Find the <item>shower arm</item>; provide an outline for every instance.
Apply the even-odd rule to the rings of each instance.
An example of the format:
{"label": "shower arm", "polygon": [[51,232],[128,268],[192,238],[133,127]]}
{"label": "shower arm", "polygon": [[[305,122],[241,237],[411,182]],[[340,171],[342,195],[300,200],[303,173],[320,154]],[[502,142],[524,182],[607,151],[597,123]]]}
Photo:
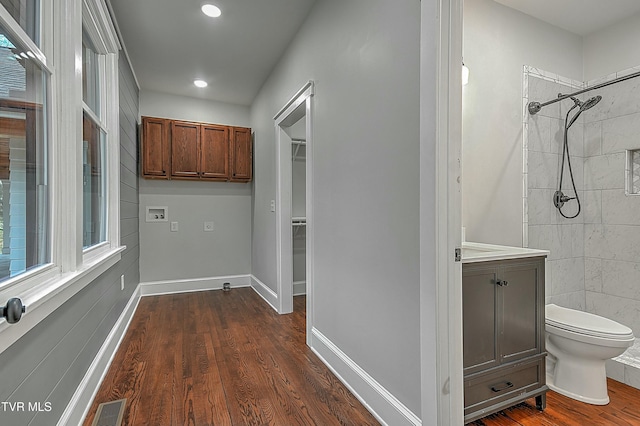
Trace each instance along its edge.
{"label": "shower arm", "polygon": [[615,79],[610,81],[606,82],[581,90],[574,92],[570,94],[563,95],[559,95],[557,99],[554,99],[544,103],[541,103],[533,101],[528,104],[528,110],[531,115],[537,114],[543,107],[586,92],[604,87],[624,81],[640,76],[640,71],[624,76]]}

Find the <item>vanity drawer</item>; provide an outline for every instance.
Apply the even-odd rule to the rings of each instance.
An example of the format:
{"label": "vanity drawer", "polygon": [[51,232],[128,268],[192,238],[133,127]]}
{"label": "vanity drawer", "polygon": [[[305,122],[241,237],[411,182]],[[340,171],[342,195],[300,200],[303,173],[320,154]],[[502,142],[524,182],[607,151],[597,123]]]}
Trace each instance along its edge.
{"label": "vanity drawer", "polygon": [[465,414],[484,408],[533,390],[544,385],[544,358],[539,358],[533,361],[528,361],[502,366],[490,372],[471,376],[465,379],[464,388],[464,398]]}

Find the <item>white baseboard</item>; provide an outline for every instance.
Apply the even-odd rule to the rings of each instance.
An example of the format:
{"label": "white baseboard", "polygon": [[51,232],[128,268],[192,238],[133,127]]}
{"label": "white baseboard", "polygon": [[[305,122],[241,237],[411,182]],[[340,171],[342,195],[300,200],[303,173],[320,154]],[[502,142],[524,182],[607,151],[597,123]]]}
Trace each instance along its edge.
{"label": "white baseboard", "polygon": [[57,426],[80,425],[83,421],[87,414],[103,380],[124,337],[136,310],[141,296],[140,290],[140,286],[138,286],[98,352],[83,378],[58,422]]}
{"label": "white baseboard", "polygon": [[415,426],[423,424],[419,418],[364,370],[353,361],[332,342],[318,330],[313,327],[311,341],[311,348],[316,354],[338,378],[363,404],[376,418],[381,424],[394,426],[406,425]]}
{"label": "white baseboard", "polygon": [[223,288],[223,283],[229,282],[232,288],[248,287],[251,286],[251,275],[236,275],[234,276],[210,277],[190,279],[172,280],[145,282],[140,283],[141,292],[141,296],[161,295],[168,294],[192,292],[214,290],[219,290]]}
{"label": "white baseboard", "polygon": [[293,296],[306,295],[306,281],[296,281],[294,282],[293,283]]}
{"label": "white baseboard", "polygon": [[278,310],[276,306],[278,305],[278,295],[272,290],[262,282],[253,275],[251,275],[251,287],[277,312]]}

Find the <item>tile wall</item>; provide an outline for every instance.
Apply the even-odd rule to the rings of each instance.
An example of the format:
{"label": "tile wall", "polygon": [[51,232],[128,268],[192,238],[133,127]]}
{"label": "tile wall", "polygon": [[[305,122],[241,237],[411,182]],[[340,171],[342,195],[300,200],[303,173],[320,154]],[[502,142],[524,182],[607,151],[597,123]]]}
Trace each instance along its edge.
{"label": "tile wall", "polygon": [[[553,206],[553,194],[557,189],[561,165],[564,134],[564,117],[574,102],[565,100],[545,107],[537,115],[531,115],[525,110],[523,128],[525,177],[523,197],[524,201],[523,240],[528,247],[551,250],[547,261],[546,302],[582,310],[586,308],[584,280],[585,265],[584,256],[584,215],[580,215],[575,219],[564,219]],[[566,94],[582,88],[582,83],[570,80],[536,69],[525,67],[525,108],[529,100],[543,102],[556,98],[559,93]],[[569,138],[573,172],[579,197],[584,199],[583,176],[583,125],[581,117],[570,129]],[[567,166],[564,168],[563,191],[568,195],[573,193]],[[570,201],[563,210],[567,216],[575,214],[577,205],[575,201]]]}
{"label": "tile wall", "polygon": [[[546,295],[547,302],[591,312],[613,319],[631,327],[636,335],[640,337],[640,197],[626,192],[627,150],[640,149],[640,77],[587,93],[582,99],[601,94],[603,100],[591,109],[584,112],[569,132],[569,144],[576,183],[582,203],[582,213],[575,219],[565,219],[558,214],[551,200],[557,185],[562,155],[563,126],[564,114],[572,105],[572,101],[563,101],[544,108],[536,115],[523,114],[526,120],[523,124],[525,166],[524,171],[524,241],[529,247],[550,249]],[[525,66],[525,106],[529,99],[543,102],[563,93],[583,87],[580,82],[574,82]],[[567,171],[565,171],[563,191],[571,193]],[[563,211],[569,214],[575,213],[575,201],[571,201]],[[635,70],[628,70],[606,78],[611,79]],[[586,87],[598,84],[601,80],[586,83]]]}
{"label": "tile wall", "polygon": [[[585,286],[587,311],[613,319],[632,328],[636,336],[640,336],[640,196],[626,193],[627,150],[640,149],[640,78],[635,78],[590,92],[590,96],[602,95],[602,101],[584,114],[585,151],[584,166],[584,184],[587,209],[585,213]],[[626,70],[610,79],[636,70]],[[599,82],[593,81],[586,84],[590,87]]]}

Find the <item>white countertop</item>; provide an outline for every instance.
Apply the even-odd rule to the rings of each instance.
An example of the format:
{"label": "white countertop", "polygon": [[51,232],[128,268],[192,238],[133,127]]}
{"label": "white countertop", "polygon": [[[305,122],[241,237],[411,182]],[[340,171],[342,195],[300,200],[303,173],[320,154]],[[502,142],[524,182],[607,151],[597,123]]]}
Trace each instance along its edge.
{"label": "white countertop", "polygon": [[550,252],[547,250],[532,249],[519,247],[514,247],[480,243],[468,242],[462,242],[462,263],[470,263],[487,261],[511,259],[543,256],[547,256]]}

